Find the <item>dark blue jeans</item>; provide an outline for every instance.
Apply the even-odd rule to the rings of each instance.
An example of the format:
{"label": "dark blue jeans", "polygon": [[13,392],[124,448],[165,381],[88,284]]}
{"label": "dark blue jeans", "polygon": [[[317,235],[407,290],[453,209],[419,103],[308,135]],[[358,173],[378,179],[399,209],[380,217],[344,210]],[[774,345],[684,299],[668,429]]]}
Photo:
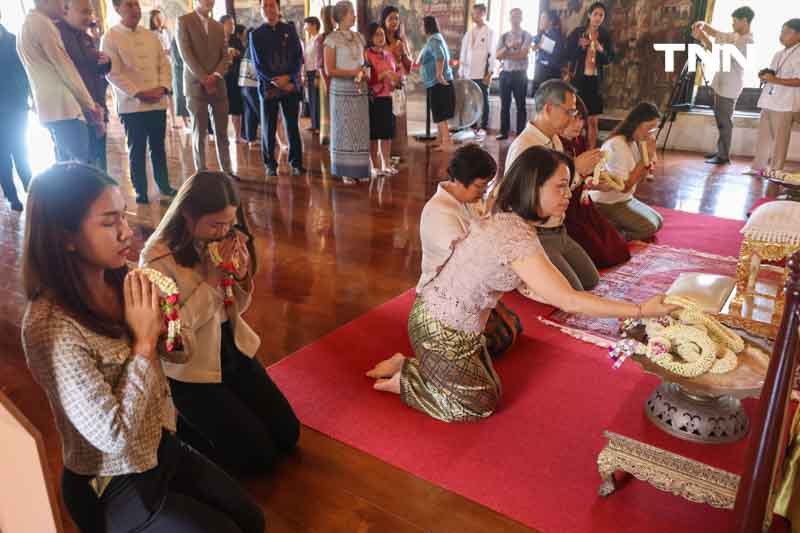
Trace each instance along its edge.
{"label": "dark blue jeans", "polygon": [[89,164],[90,164],[106,172],[107,172],[107,151],[106,146],[107,136],[104,132],[102,136],[98,136],[98,129],[93,125],[89,127]]}
{"label": "dark blue jeans", "polygon": [[320,114],[319,89],[316,85],[316,80],[318,75],[317,71],[306,71],[306,83],[308,95],[308,102],[311,121],[311,129],[320,130]]}
{"label": "dark blue jeans", "polygon": [[277,169],[278,163],[275,156],[278,111],[282,110],[286,131],[289,143],[289,164],[296,169],[302,167],[302,142],[298,122],[299,118],[300,94],[295,91],[277,98],[266,99],[260,94],[262,138],[262,149],[265,167]]}
{"label": "dark blue jeans", "polygon": [[121,114],[120,117],[126,132],[131,178],[138,197],[147,198],[147,181],[146,158],[148,146],[156,184],[163,193],[172,189],[169,183],[165,145],[166,125],[166,110],[161,110]]}
{"label": "dark blue jeans", "polygon": [[517,111],[516,123],[517,121],[516,132],[518,136],[526,128],[527,118],[526,107],[527,73],[524,71],[502,71],[500,77],[501,107],[501,122],[500,133],[504,135],[508,135],[510,128],[510,110],[512,94],[516,103]]}
{"label": "dark blue jeans", "polygon": [[238,483],[216,465],[169,433],[164,431],[158,451],[158,465],[144,472],[115,476],[99,498],[88,484],[93,476],[77,474],[65,469],[62,476],[62,496],[71,516],[82,533],[126,533],[134,531],[152,533],[264,533],[265,519],[260,508]]}
{"label": "dark blue jeans", "polygon": [[49,130],[54,143],[56,160],[59,161],[78,161],[84,163],[89,163],[89,128],[86,122],[76,119],[49,122],[45,125]]}
{"label": "dark blue jeans", "polygon": [[12,202],[19,199],[13,178],[13,169],[15,169],[26,190],[32,175],[28,159],[26,137],[28,121],[26,110],[17,112],[0,114],[0,185],[6,198]]}
{"label": "dark blue jeans", "polygon": [[260,105],[258,87],[241,87],[244,107],[241,136],[251,143],[257,139],[257,132],[260,121]]}

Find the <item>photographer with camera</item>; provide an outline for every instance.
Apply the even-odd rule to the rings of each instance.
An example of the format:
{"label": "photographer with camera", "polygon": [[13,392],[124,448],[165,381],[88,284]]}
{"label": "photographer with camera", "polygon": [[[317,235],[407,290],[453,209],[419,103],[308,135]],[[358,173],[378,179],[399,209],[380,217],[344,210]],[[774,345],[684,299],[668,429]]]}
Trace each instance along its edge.
{"label": "photographer with camera", "polygon": [[759,76],[763,84],[762,92],[758,102],[761,112],[755,158],[751,166],[744,173],[750,175],[758,175],[764,169],[768,167],[775,170],[782,170],[785,162],[790,141],[792,124],[796,115],[800,110],[800,50],[800,17],[788,21],[783,25],[780,37],[780,41],[784,49],[776,53],[769,68],[760,71]]}
{"label": "photographer with camera", "polygon": [[[733,116],[736,102],[742,91],[744,84],[744,68],[737,62],[731,62],[731,70],[726,72],[721,69],[715,74],[711,86],[714,91],[714,98],[713,107],[719,134],[716,151],[707,155],[706,163],[717,165],[725,165],[729,163],[730,150],[733,128]],[[733,32],[722,32],[701,21],[696,22],[692,27],[692,35],[707,49],[712,49],[712,37],[715,44],[733,44],[746,58],[748,45],[754,42],[750,27],[755,14],[750,7],[741,7],[732,12],[732,22]]]}

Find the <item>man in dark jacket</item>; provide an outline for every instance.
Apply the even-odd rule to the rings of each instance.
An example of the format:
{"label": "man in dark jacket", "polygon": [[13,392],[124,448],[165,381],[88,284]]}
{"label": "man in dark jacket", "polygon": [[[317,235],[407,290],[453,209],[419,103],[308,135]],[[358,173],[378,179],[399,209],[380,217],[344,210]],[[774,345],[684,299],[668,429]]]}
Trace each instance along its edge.
{"label": "man in dark jacket", "polygon": [[13,168],[15,168],[26,191],[31,177],[31,171],[28,159],[26,142],[28,103],[30,88],[26,73],[16,50],[16,38],[0,23],[0,70],[3,74],[4,79],[0,86],[0,185],[13,210],[22,212],[23,206],[18,197],[13,178]]}
{"label": "man in dark jacket", "polygon": [[92,16],[93,12],[90,0],[65,0],[66,17],[56,23],[66,50],[73,62],[91,96],[103,112],[101,120],[93,122],[87,117],[89,128],[89,163],[107,172],[106,132],[108,120],[108,113],[106,98],[108,83],[105,77],[112,68],[109,56],[99,51],[88,31],[93,20]]}

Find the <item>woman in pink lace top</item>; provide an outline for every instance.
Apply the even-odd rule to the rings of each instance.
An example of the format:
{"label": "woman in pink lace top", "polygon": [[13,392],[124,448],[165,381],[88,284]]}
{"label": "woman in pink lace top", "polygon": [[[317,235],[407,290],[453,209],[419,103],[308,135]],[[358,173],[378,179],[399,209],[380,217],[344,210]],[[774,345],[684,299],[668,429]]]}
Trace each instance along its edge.
{"label": "woman in pink lace top", "polygon": [[376,390],[398,393],[404,403],[442,421],[472,421],[490,416],[497,409],[501,391],[500,381],[493,368],[482,332],[490,313],[502,295],[524,283],[543,300],[569,312],[580,312],[599,317],[659,317],[675,309],[664,304],[661,295],[640,304],[606,300],[584,291],[576,291],[548,259],[537,237],[536,225],[553,216],[562,216],[570,201],[569,177],[573,174],[572,162],[567,156],[543,147],[531,147],[516,159],[503,181],[491,214],[472,224],[466,237],[455,243],[450,257],[433,279],[420,290],[409,317],[408,327],[415,358],[398,354],[380,363],[366,374],[375,379]]}

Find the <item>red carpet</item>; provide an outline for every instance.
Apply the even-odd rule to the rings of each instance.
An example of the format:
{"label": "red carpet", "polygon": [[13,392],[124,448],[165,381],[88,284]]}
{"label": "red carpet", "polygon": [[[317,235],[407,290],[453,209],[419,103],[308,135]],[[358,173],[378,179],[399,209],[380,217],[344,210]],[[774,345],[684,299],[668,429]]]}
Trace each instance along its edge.
{"label": "red carpet", "polygon": [[[526,330],[516,346],[495,364],[504,386],[503,403],[495,416],[473,424],[443,424],[403,405],[395,395],[374,392],[364,374],[375,362],[399,350],[410,355],[405,323],[414,296],[411,290],[308,346],[270,368],[270,374],[291,401],[303,423],[407,471],[496,510],[545,533],[630,532],[668,533],[677,531],[730,532],[730,513],[668,495],[637,481],[627,482],[617,493],[604,500],[595,494],[600,482],[595,461],[604,444],[601,432],[626,420],[635,425],[642,417],[642,394],[656,386],[656,380],[629,363],[614,372],[604,351],[573,339],[535,319],[549,309],[512,294],[504,299],[520,316]],[[658,243],[686,246],[717,254],[736,255],[740,222],[683,214],[665,209],[666,226]]]}

